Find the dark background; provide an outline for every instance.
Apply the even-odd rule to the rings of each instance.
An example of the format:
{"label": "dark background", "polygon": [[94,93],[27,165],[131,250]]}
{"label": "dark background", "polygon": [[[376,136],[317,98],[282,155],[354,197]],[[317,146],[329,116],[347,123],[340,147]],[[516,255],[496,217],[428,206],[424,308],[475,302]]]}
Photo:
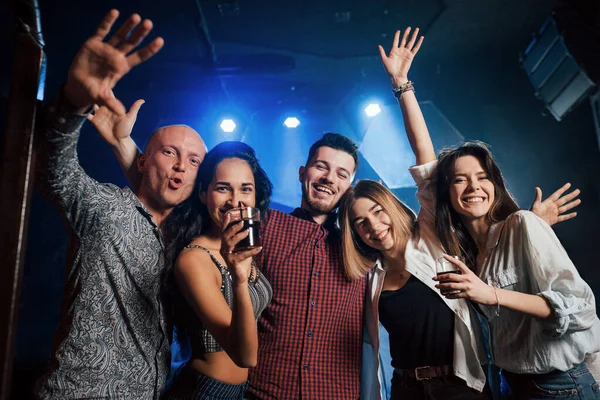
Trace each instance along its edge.
{"label": "dark background", "polygon": [[[134,11],[155,22],[153,34],[165,37],[165,48],[150,61],[136,69],[117,86],[116,94],[128,106],[139,97],[146,100],[132,134],[140,146],[158,126],[182,122],[197,129],[209,147],[223,140],[244,140],[255,148],[275,186],[274,206],[286,210],[301,204],[297,170],[303,164],[310,144],[328,130],[343,133],[361,145],[361,165],[357,178],[381,179],[414,209],[417,205],[406,169],[415,162],[403,134],[401,117],[379,59],[377,44],[389,48],[395,29],[419,25],[426,38],[409,76],[413,80],[435,143],[440,147],[464,139],[480,139],[490,144],[510,188],[521,206],[528,209],[537,184],[548,195],[567,181],[582,191],[577,219],[555,226],[555,230],[580,272],[597,293],[600,289],[598,262],[600,171],[599,146],[588,101],[584,101],[559,123],[545,111],[519,62],[519,56],[558,3],[553,1],[463,0],[346,1],[200,0],[83,2],[71,0],[40,0],[42,26],[48,62],[45,98],[53,97],[65,77],[72,57],[111,6],[121,11],[121,20]],[[15,357],[15,398],[25,398],[48,358],[59,313],[64,274],[66,234],[58,214],[34,192]],[[83,168],[98,181],[126,184],[109,148],[102,143],[88,123],[80,136],[79,155]],[[13,23],[7,3],[0,7],[0,26],[3,60],[0,64],[0,116],[4,126],[12,56]],[[384,111],[372,120],[362,110],[371,101],[378,101]],[[217,126],[226,115],[236,120],[237,129],[226,135]],[[302,122],[296,130],[281,125],[286,116],[297,116]],[[578,35],[573,45],[586,49],[587,35]]]}

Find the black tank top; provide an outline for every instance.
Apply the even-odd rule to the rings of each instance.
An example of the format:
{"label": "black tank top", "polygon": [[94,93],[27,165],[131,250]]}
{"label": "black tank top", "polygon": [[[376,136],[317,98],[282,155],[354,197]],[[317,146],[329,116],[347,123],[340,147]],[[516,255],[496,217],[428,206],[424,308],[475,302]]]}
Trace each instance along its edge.
{"label": "black tank top", "polygon": [[423,366],[441,366],[453,363],[454,321],[454,313],[443,301],[439,295],[412,275],[401,289],[381,292],[379,303],[379,318],[389,335],[392,366],[401,369],[411,369]]}

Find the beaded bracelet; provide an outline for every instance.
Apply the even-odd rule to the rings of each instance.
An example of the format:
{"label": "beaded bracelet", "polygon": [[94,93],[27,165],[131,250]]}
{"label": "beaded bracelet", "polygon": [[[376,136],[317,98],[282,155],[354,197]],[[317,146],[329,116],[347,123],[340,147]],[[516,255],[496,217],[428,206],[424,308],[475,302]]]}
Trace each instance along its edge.
{"label": "beaded bracelet", "polygon": [[394,87],[393,90],[394,96],[398,99],[400,99],[403,93],[408,92],[406,91],[411,91],[415,92],[414,85],[415,84],[411,81],[407,81],[406,83],[402,84],[397,87]]}

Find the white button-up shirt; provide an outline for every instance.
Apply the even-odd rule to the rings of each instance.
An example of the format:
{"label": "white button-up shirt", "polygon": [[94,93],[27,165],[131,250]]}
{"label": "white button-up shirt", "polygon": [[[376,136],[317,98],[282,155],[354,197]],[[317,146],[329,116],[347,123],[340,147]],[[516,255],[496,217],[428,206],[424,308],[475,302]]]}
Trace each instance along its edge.
{"label": "white button-up shirt", "polygon": [[549,318],[544,320],[501,307],[500,315],[496,317],[496,306],[480,306],[489,321],[494,361],[496,365],[513,373],[530,373],[539,374],[557,370],[565,371],[584,360],[586,353],[594,353],[600,350],[600,322],[596,314],[595,299],[592,290],[581,277],[553,231],[544,221],[529,211],[517,211],[504,221],[491,225],[487,240],[488,256],[479,275],[481,279],[489,284],[495,283],[503,289],[542,296],[549,304],[554,314]]}

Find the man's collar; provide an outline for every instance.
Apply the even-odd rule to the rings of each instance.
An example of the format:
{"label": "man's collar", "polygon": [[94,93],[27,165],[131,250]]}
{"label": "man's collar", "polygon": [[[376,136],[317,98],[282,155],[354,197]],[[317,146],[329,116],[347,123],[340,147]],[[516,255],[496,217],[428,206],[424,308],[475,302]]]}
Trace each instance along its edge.
{"label": "man's collar", "polygon": [[136,207],[140,213],[146,217],[151,223],[154,227],[158,227],[158,226],[155,221],[154,222],[153,216],[143,203],[139,197],[128,187],[124,187],[124,192],[129,194],[133,200],[137,203]]}
{"label": "man's collar", "polygon": [[296,208],[291,214],[291,215],[303,220],[314,222],[314,219],[313,219],[311,214],[306,210],[301,208]]}
{"label": "man's collar", "polygon": [[[338,215],[336,211],[329,213],[325,222],[323,225],[324,228],[331,232],[334,232],[338,230],[337,221]],[[303,220],[316,223],[310,212],[302,208],[297,208],[290,214],[293,216]]]}

